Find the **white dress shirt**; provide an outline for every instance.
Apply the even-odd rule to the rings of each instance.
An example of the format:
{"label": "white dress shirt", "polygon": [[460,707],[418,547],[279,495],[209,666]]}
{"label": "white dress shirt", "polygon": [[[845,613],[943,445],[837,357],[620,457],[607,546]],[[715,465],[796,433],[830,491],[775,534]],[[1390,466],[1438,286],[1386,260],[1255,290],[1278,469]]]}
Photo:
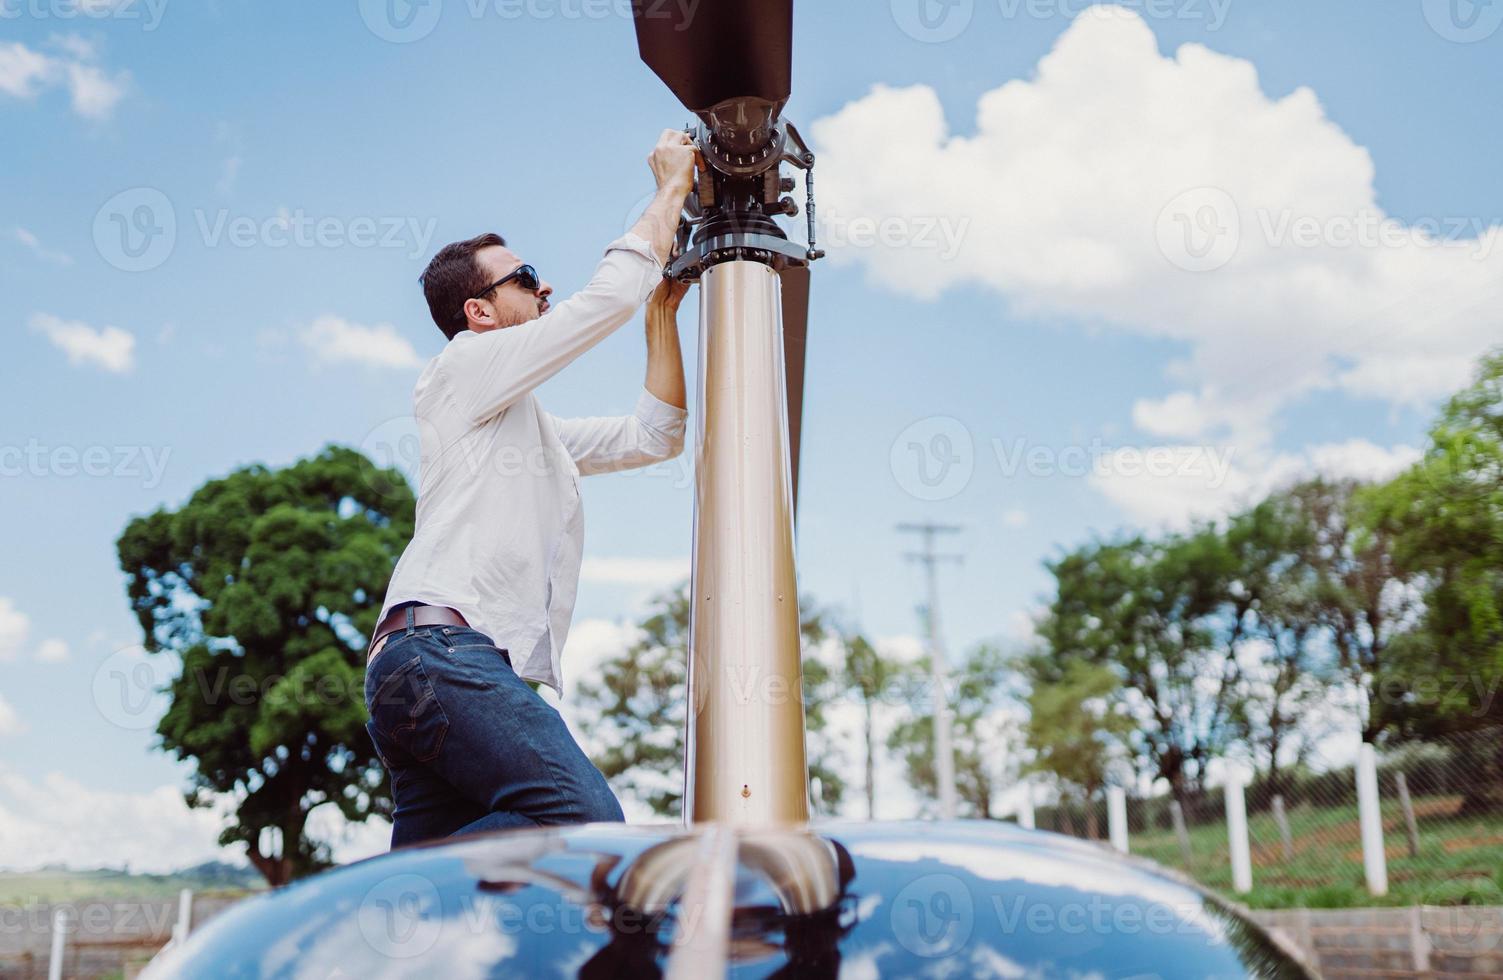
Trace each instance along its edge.
{"label": "white dress shirt", "polygon": [[561,655],[570,627],[581,565],[583,527],[578,477],[641,467],[677,456],[683,449],[687,412],[662,402],[644,389],[633,417],[560,419],[544,411],[532,391],[629,320],[661,281],[661,266],[645,239],[630,233],[610,245],[587,287],[534,321],[481,334],[461,332],[423,370],[414,393],[414,410],[420,432],[421,457],[415,533],[393,573],[380,617],[405,600],[452,607],[509,653],[518,675],[562,691]]}

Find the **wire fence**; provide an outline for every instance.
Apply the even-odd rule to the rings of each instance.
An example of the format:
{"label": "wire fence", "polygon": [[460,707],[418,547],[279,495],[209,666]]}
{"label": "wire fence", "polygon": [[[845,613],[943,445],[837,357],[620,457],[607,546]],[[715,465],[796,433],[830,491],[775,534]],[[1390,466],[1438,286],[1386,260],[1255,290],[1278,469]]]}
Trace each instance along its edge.
{"label": "wire fence", "polygon": [[[1051,802],[1034,808],[1033,821],[1040,828],[1111,844],[1114,840],[1132,854],[1148,858],[1257,908],[1332,908],[1380,905],[1503,905],[1503,728],[1381,748],[1328,742],[1298,765],[1279,772],[1262,772],[1244,783],[1232,776],[1180,794],[1137,795],[1121,790],[1103,790],[1085,800],[1045,787],[1035,787],[1036,798]],[[1124,796],[1116,822],[1111,816],[1113,794]]]}

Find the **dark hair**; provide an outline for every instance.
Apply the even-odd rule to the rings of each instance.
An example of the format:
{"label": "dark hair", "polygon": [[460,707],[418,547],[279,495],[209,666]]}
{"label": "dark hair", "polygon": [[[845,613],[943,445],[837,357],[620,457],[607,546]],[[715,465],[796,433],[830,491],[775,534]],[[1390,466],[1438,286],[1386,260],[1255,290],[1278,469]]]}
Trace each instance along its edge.
{"label": "dark hair", "polygon": [[420,279],[433,320],[449,340],[468,328],[464,304],[487,286],[486,273],[476,261],[476,254],[486,247],[505,247],[505,240],[498,234],[488,233],[469,240],[446,245],[433,259]]}

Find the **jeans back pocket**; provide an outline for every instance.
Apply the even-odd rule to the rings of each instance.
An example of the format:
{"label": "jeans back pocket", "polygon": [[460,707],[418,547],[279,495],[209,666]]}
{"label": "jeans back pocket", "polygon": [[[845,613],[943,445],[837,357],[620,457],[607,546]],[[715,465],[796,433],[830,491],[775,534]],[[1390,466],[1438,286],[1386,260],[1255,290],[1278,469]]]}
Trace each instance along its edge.
{"label": "jeans back pocket", "polygon": [[449,728],[449,720],[438,700],[418,655],[403,663],[379,681],[369,698],[368,705],[372,724],[384,739],[386,749],[396,748],[418,763],[430,763],[438,757]]}

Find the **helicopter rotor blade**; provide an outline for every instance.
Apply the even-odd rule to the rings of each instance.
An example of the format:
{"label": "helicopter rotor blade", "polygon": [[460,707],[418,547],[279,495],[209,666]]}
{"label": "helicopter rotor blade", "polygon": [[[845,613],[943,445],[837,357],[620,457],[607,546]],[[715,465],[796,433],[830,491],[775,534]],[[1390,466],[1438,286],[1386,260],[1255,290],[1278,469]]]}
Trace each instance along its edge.
{"label": "helicopter rotor blade", "polygon": [[781,273],[782,291],[785,374],[793,502],[796,514],[798,505],[808,319],[810,295],[810,269],[806,266],[791,266]]}

